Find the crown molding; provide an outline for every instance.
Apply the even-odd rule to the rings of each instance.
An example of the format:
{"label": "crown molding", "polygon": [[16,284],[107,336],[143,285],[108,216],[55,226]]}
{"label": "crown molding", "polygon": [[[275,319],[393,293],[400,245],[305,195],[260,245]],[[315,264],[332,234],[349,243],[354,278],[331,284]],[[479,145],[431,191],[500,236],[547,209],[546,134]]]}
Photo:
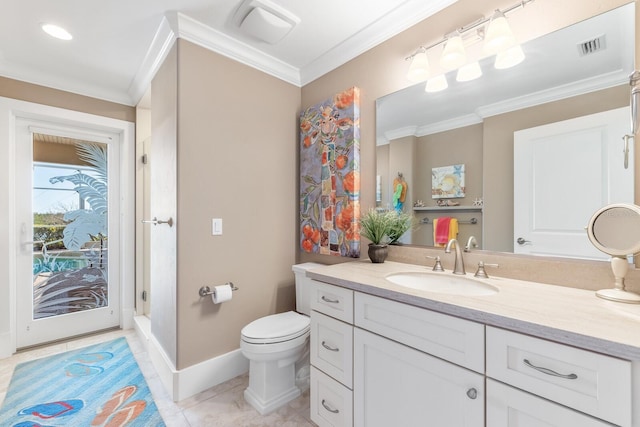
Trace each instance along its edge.
{"label": "crown molding", "polygon": [[[304,86],[376,46],[456,2],[458,0],[438,0],[432,1],[412,0],[395,9],[350,38],[334,47],[304,67],[300,71],[301,86]],[[385,31],[379,31],[382,27]],[[407,13],[408,9],[412,13]]]}
{"label": "crown molding", "polygon": [[512,98],[504,101],[480,107],[475,111],[480,117],[484,118],[538,105],[588,93],[609,88],[623,84],[627,84],[629,80],[628,74],[621,70],[607,73],[591,78],[585,79],[572,83],[529,94],[524,96]]}
{"label": "crown molding", "polygon": [[416,136],[420,137],[463,127],[475,124],[482,123],[482,117],[474,113],[446,120],[441,121],[437,123],[421,126],[417,129]]}
{"label": "crown molding", "polygon": [[129,96],[134,105],[138,104],[151,84],[153,78],[159,69],[169,52],[175,42],[177,37],[172,24],[166,15],[162,20],[139,68],[128,90]]}
{"label": "crown molding", "polygon": [[176,13],[177,26],[176,30],[179,38],[189,41],[202,47],[269,74],[293,85],[300,86],[300,70],[247,44],[232,38],[223,33],[205,25],[200,22],[181,13]]}
{"label": "crown molding", "polygon": [[522,96],[479,107],[474,113],[420,126],[411,126],[395,129],[385,132],[383,136],[379,137],[378,145],[383,145],[394,139],[409,136],[420,137],[475,124],[482,123],[483,119],[497,115],[556,101],[605,89],[628,83],[629,77],[622,69],[595,77]]}

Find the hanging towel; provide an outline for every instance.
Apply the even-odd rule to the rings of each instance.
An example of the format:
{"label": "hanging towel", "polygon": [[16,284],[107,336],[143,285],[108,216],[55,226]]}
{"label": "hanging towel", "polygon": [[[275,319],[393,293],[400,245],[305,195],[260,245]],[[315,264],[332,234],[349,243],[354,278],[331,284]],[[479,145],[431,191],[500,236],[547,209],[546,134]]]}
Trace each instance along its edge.
{"label": "hanging towel", "polygon": [[458,222],[456,218],[444,217],[433,219],[434,241],[434,246],[439,247],[444,247],[448,242],[451,239],[457,238],[458,230]]}

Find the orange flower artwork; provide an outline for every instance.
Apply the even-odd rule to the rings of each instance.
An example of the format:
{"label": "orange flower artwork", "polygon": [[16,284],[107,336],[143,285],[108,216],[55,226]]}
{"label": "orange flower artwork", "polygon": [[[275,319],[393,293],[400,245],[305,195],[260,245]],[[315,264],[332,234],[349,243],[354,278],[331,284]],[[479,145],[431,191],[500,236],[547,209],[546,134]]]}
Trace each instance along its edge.
{"label": "orange flower artwork", "polygon": [[300,122],[300,248],[305,252],[357,258],[360,254],[360,235],[358,224],[360,213],[359,197],[360,193],[360,141],[359,118],[360,113],[359,92],[358,87],[352,87],[332,97],[326,101],[308,108],[301,113]]}

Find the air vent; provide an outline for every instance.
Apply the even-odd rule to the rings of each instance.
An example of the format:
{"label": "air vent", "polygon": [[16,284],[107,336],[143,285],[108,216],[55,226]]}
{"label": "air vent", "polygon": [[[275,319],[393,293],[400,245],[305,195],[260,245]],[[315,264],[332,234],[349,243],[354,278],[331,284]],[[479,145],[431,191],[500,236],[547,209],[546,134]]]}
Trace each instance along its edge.
{"label": "air vent", "polygon": [[602,50],[606,49],[606,39],[605,35],[601,35],[601,36],[594,38],[584,42],[578,44],[578,49],[580,53],[580,56],[584,56],[592,54]]}

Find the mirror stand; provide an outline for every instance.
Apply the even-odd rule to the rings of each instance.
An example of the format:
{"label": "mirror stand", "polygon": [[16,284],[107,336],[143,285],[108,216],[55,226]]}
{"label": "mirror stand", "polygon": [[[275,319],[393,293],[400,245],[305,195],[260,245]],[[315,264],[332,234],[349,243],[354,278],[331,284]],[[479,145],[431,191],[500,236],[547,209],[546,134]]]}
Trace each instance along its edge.
{"label": "mirror stand", "polygon": [[629,268],[629,264],[626,257],[618,256],[614,256],[611,260],[611,265],[615,279],[614,288],[600,290],[596,292],[596,295],[601,298],[618,302],[633,303],[640,303],[640,295],[625,290],[624,280]]}

